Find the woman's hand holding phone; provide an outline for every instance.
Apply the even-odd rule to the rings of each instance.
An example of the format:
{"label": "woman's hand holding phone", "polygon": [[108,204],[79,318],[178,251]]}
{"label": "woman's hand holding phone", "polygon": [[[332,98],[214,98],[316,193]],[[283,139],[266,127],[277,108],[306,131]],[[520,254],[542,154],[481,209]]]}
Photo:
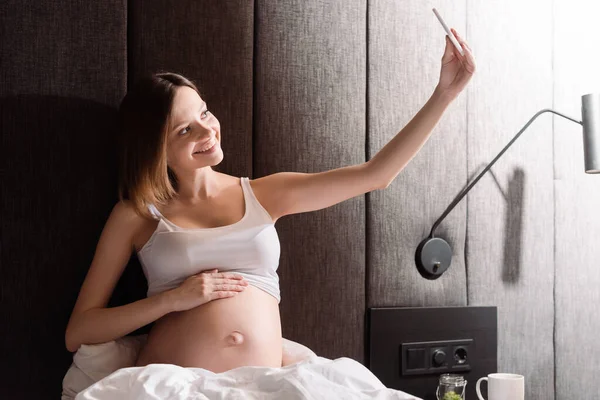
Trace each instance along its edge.
{"label": "woman's hand holding phone", "polygon": [[452,99],[459,95],[469,82],[476,70],[476,63],[471,49],[464,39],[457,33],[455,29],[449,29],[437,11],[433,9],[440,22],[448,34],[446,37],[446,44],[443,56],[439,82],[436,88],[437,92],[449,97]]}

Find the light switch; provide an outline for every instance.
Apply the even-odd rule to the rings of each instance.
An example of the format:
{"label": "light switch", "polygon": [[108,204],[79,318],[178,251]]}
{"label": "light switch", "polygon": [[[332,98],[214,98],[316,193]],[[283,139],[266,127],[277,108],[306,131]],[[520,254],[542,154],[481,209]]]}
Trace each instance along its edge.
{"label": "light switch", "polygon": [[413,349],[408,349],[406,357],[406,367],[408,370],[423,369],[427,368],[427,352],[425,348],[415,348]]}

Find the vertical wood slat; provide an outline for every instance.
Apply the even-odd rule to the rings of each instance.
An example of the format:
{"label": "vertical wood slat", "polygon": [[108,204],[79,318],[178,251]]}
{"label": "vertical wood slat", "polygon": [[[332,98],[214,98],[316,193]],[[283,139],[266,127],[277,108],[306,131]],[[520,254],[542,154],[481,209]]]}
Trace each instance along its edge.
{"label": "vertical wood slat", "polygon": [[[597,263],[600,258],[600,248],[597,244],[600,236],[600,175],[589,175],[584,173],[582,127],[560,117],[554,117],[556,235],[555,239],[556,251],[555,270],[556,278],[556,316],[555,339],[556,369],[556,400],[592,398],[594,393],[599,393],[597,378],[600,373],[600,366],[592,361],[600,357],[600,348],[596,339],[600,330],[600,319],[597,309],[600,302],[600,270]],[[556,110],[577,119],[581,119],[581,96],[590,93],[600,93],[600,77],[598,67],[600,60],[600,38],[597,33],[596,19],[600,12],[600,3],[582,0],[572,1],[554,0],[553,64],[554,82],[554,106]]]}
{"label": "vertical wood slat", "polygon": [[221,134],[224,159],[215,169],[236,176],[250,176],[252,172],[252,75],[254,12],[254,2],[239,0],[213,0],[200,2],[188,0],[174,2],[163,0],[150,2],[138,0],[131,0],[130,5],[130,75],[130,84],[144,74],[164,71],[180,73],[198,85],[202,98],[221,124]]}
{"label": "vertical wood slat", "polygon": [[[254,170],[256,178],[280,171],[317,172],[364,162],[365,124],[365,24],[366,1],[337,0],[324,2],[311,0],[300,2],[288,2],[285,6],[269,1],[257,1],[255,97],[255,141]],[[330,358],[346,356],[362,361],[364,351],[365,267],[364,196],[360,196],[321,211],[285,217],[276,223],[281,242],[281,260],[279,270],[282,294],[281,309],[284,336],[308,346],[318,354]]]}
{"label": "vertical wood slat", "polygon": [[0,3],[0,223],[1,316],[0,331],[3,368],[1,383],[3,398],[18,399],[44,398],[60,393],[62,379],[73,358],[64,345],[65,328],[83,279],[89,267],[102,226],[116,199],[116,169],[114,153],[114,135],[117,105],[126,88],[126,5],[124,1],[86,2],[76,1],[48,2],[7,0]]}
{"label": "vertical wood slat", "polygon": [[[466,305],[466,276],[464,262],[464,241],[466,202],[461,201],[436,230],[436,236],[449,241],[453,251],[451,267],[439,280],[432,281],[422,278],[415,266],[415,252],[421,240],[428,236],[433,224],[466,184],[466,129],[465,96],[461,95],[447,110],[428,140],[418,153],[388,188],[370,193],[368,228],[368,258],[367,265],[368,307],[399,306],[455,306]],[[369,104],[369,153],[371,157],[408,123],[425,103],[438,83],[442,57],[445,46],[445,33],[431,9],[421,1],[378,0],[369,2],[369,56]],[[459,32],[465,32],[465,5],[450,1],[440,1],[435,5],[447,22]]]}
{"label": "vertical wood slat", "polygon": [[[549,115],[543,115],[534,122],[468,194],[467,260],[468,268],[469,305],[498,305],[498,370],[522,374],[526,377],[526,399],[554,399],[554,362],[553,341],[554,231],[552,136],[552,122]],[[467,37],[476,55],[478,63],[477,83],[468,87],[468,164],[470,176],[481,171],[537,111],[552,106],[552,70],[551,7],[544,0],[516,1],[467,1]]]}

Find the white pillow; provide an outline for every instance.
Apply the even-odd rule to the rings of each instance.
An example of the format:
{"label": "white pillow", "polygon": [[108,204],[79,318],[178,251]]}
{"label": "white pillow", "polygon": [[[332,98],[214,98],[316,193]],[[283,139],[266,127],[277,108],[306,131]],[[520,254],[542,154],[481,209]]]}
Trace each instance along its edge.
{"label": "white pillow", "polygon": [[66,374],[63,380],[63,390],[61,400],[72,400],[78,393],[117,370],[123,368],[134,366],[141,346],[146,342],[147,334],[136,336],[126,336],[110,342],[92,345],[82,344],[73,357],[73,362]]}
{"label": "white pillow", "polygon": [[[63,390],[61,400],[73,400],[77,394],[93,384],[121,368],[134,367],[138,353],[147,340],[147,334],[136,336],[126,336],[106,343],[91,345],[81,345],[73,357],[73,362],[63,380]],[[282,366],[290,365],[316,355],[312,350],[298,343],[284,338],[282,350]]]}

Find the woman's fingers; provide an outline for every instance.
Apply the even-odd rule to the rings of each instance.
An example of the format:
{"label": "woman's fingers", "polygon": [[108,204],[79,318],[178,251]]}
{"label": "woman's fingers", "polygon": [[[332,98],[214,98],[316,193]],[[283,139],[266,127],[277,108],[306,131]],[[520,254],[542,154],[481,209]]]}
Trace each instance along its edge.
{"label": "woman's fingers", "polygon": [[473,73],[475,70],[475,60],[471,49],[467,42],[460,36],[454,28],[451,28],[451,31],[454,35],[463,49],[465,55],[462,59],[466,61],[467,67],[468,72]]}
{"label": "woman's fingers", "polygon": [[218,284],[214,286],[214,290],[217,291],[235,291],[240,292],[246,289],[245,285],[225,284]]}
{"label": "woman's fingers", "polygon": [[210,275],[214,278],[219,279],[230,279],[241,280],[245,279],[241,275],[233,273],[213,273]]}
{"label": "woman's fingers", "polygon": [[464,42],[463,38],[460,36],[454,28],[451,28],[451,31],[460,44],[463,44]]}
{"label": "woman's fingers", "polygon": [[194,275],[199,277],[203,275],[208,275],[210,278],[215,279],[226,279],[239,281],[244,279],[245,278],[241,275],[233,273],[218,273],[216,269],[215,269],[213,270],[204,271],[196,275]]}
{"label": "woman's fingers", "polygon": [[213,291],[210,295],[210,301],[222,298],[226,298],[235,296],[240,293],[239,292],[231,291]]}
{"label": "woman's fingers", "polygon": [[205,275],[212,275],[217,273],[218,271],[218,269],[214,268],[216,269],[209,270],[205,270],[198,273],[194,275],[191,276],[194,276],[199,277]]}
{"label": "woman's fingers", "polygon": [[459,42],[465,46],[470,49],[469,45],[468,44],[457,32],[453,27],[452,30],[452,31],[455,36]]}
{"label": "woman's fingers", "polygon": [[243,285],[247,285],[247,281],[243,279],[220,278],[212,278],[211,281],[212,282],[216,284],[226,284]]}
{"label": "woman's fingers", "polygon": [[457,56],[457,53],[454,47],[447,34],[445,37],[446,41],[446,44],[444,53],[442,57],[442,64],[446,64],[450,62]]}
{"label": "woman's fingers", "polygon": [[465,50],[472,53],[472,50],[466,41],[458,34],[454,28],[451,28],[451,30],[454,35],[458,41],[461,45],[463,49],[464,50]]}
{"label": "woman's fingers", "polygon": [[[229,297],[231,293],[236,294],[246,289],[248,285],[248,283],[241,274],[229,273],[218,273],[216,268],[212,270],[208,270],[196,275],[196,277],[201,277],[205,285],[208,285],[209,291],[211,292],[210,297],[214,298]],[[220,294],[214,294],[216,293],[222,293]]]}
{"label": "woman's fingers", "polygon": [[212,282],[216,285],[227,285],[244,286],[248,286],[248,282],[246,281],[233,280],[221,279],[217,279],[219,280],[215,280]]}

